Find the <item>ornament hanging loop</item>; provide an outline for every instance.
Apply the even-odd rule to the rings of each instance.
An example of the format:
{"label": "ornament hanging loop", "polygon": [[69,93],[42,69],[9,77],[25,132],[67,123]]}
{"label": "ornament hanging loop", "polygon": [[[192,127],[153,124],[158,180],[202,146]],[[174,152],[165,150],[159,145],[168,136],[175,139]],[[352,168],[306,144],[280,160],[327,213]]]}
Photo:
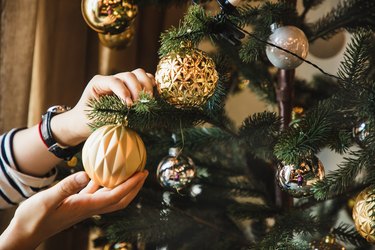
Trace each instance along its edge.
{"label": "ornament hanging loop", "polygon": [[123,119],[122,118],[121,124],[122,126],[127,127],[129,122],[128,121],[128,116],[130,111],[130,107],[128,105],[127,110],[127,112]]}

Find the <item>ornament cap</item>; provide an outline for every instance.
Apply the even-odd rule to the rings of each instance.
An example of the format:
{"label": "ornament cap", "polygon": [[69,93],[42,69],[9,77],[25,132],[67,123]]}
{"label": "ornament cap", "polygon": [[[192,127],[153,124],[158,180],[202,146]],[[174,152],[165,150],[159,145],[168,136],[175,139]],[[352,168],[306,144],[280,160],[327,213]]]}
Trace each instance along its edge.
{"label": "ornament cap", "polygon": [[174,157],[178,157],[178,156],[181,152],[182,151],[181,148],[177,147],[171,147],[169,150],[169,155]]}

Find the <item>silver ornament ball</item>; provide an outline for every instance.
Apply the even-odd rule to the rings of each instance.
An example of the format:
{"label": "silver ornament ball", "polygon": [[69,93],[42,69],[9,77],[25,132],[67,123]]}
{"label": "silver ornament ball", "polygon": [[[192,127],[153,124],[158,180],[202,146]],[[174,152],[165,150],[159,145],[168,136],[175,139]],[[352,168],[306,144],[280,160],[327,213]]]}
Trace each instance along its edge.
{"label": "silver ornament ball", "polygon": [[[304,59],[308,56],[309,46],[308,40],[303,31],[296,27],[292,26],[283,26],[274,30],[274,31],[270,36],[268,42],[269,42],[293,53]],[[271,63],[276,67],[282,69],[294,69],[298,67],[303,61],[297,57],[289,53],[267,44],[266,50],[266,54]]]}
{"label": "silver ornament ball", "polygon": [[159,164],[157,170],[157,179],[161,186],[170,189],[174,189],[178,191],[188,186],[192,181],[195,177],[196,173],[195,165],[192,159],[181,154],[181,149],[177,148],[170,148],[169,155],[163,158]]}
{"label": "silver ornament ball", "polygon": [[363,143],[366,138],[370,135],[370,124],[368,120],[359,120],[353,128],[353,136],[358,145],[363,146]]}
{"label": "silver ornament ball", "polygon": [[279,185],[283,190],[287,192],[292,196],[296,198],[307,197],[312,195],[312,186],[318,181],[323,179],[325,175],[324,167],[319,159],[315,156],[301,160],[298,164],[290,164],[288,165],[280,164],[277,172],[276,173],[276,178]]}

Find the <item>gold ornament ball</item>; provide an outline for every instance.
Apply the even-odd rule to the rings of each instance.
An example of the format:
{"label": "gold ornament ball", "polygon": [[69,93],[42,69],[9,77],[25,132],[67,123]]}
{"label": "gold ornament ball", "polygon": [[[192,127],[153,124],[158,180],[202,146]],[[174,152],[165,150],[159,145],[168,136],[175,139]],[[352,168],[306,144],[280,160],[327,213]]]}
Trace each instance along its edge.
{"label": "gold ornament ball", "polygon": [[118,34],[124,32],[133,22],[138,12],[137,5],[134,4],[132,0],[82,0],[81,5],[81,9],[83,17],[87,24],[95,31],[99,33],[110,34]]}
{"label": "gold ornament ball", "polygon": [[124,49],[131,45],[132,42],[134,37],[135,31],[134,27],[132,24],[131,26],[124,31],[124,32],[117,34],[112,34],[114,35],[107,33],[108,34],[98,33],[98,35],[99,39],[102,45],[109,48],[114,49]]}
{"label": "gold ornament ball", "polygon": [[312,250],[345,250],[345,247],[338,243],[336,241],[335,237],[331,236],[332,235],[328,235],[321,240],[317,242],[318,241],[315,241],[310,244]]}
{"label": "gold ornament ball", "polygon": [[121,125],[106,125],[94,131],[86,141],[82,150],[82,162],[85,170],[90,178],[99,185],[112,188],[124,182],[136,172],[143,170],[146,163],[146,150],[143,142],[137,133],[134,131]]}
{"label": "gold ornament ball", "polygon": [[367,188],[361,192],[357,197],[353,209],[353,218],[356,228],[360,235],[366,239],[369,242],[373,244],[375,243],[375,233],[374,222],[371,218],[371,214],[373,213],[372,207],[375,205],[374,203],[375,195],[371,193],[372,189],[371,188]]}
{"label": "gold ornament ball", "polygon": [[314,184],[318,181],[323,180],[325,175],[325,171],[322,162],[315,156],[307,157],[301,160],[300,160],[298,164],[280,164],[280,165],[276,173],[276,179],[281,189],[287,192],[292,196],[296,198],[307,197],[312,195],[312,188]]}
{"label": "gold ornament ball", "polygon": [[162,98],[169,103],[179,108],[190,108],[202,106],[214,92],[219,78],[216,70],[214,61],[204,52],[198,49],[192,48],[183,48],[176,52],[172,52],[160,60],[155,76],[157,83],[157,89]]}

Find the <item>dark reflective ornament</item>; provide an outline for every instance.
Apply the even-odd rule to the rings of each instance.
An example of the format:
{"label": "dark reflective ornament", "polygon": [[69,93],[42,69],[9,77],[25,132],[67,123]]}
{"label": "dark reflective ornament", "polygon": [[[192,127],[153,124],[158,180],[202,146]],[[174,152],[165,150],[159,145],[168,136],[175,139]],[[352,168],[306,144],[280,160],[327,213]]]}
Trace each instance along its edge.
{"label": "dark reflective ornament", "polygon": [[174,189],[178,191],[188,186],[192,181],[195,177],[196,171],[195,165],[191,158],[188,157],[181,154],[181,149],[177,148],[170,148],[169,155],[163,158],[159,164],[157,170],[157,179],[161,186],[166,187],[164,188]]}
{"label": "dark reflective ornament", "polygon": [[319,159],[315,156],[300,160],[299,164],[294,164],[284,165],[280,164],[277,172],[276,173],[276,178],[279,185],[283,190],[287,192],[292,196],[296,198],[307,197],[312,195],[312,186],[318,181],[323,179],[325,175],[324,167]]}

